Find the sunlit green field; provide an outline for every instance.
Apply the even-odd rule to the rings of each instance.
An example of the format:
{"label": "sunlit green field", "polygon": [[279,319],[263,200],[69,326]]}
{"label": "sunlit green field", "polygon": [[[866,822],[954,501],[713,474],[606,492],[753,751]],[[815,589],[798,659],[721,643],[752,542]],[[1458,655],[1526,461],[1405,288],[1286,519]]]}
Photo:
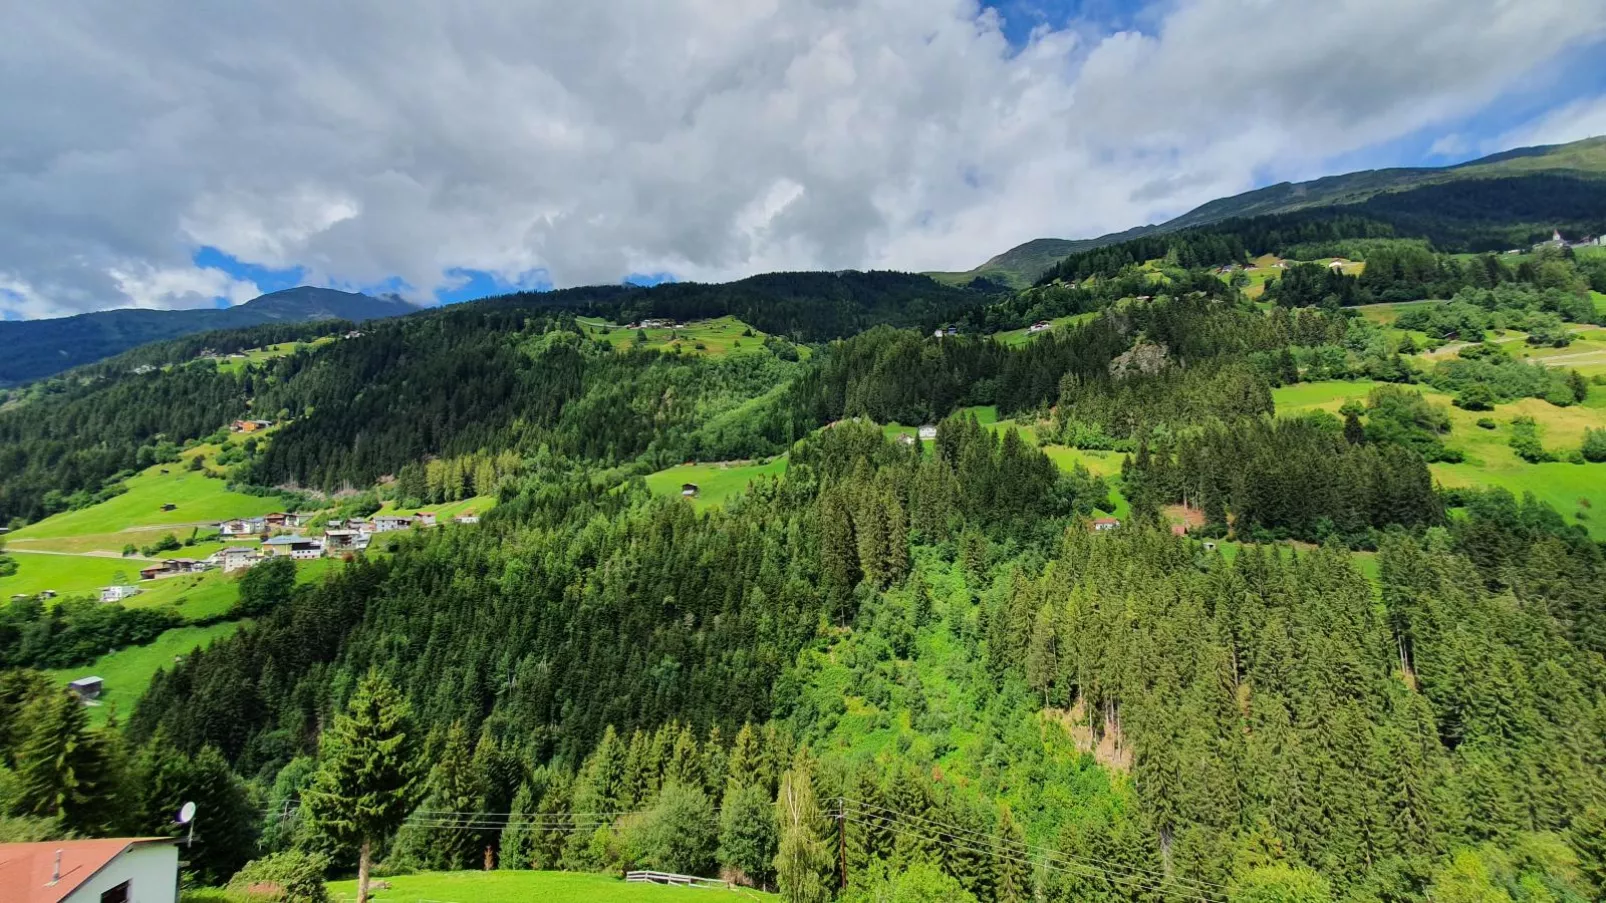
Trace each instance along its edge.
{"label": "sunlit green field", "polygon": [[749,483],[757,478],[783,475],[787,466],[787,459],[784,455],[765,462],[740,462],[679,465],[645,476],[645,480],[650,491],[657,495],[680,496],[683,484],[692,483],[698,485],[698,494],[689,501],[699,510],[720,504],[733,495],[746,489]]}
{"label": "sunlit green field", "polygon": [[244,351],[242,358],[228,358],[218,362],[217,369],[222,372],[241,372],[248,366],[252,366],[275,358],[287,356],[293,353],[301,346],[311,350],[333,343],[337,339],[332,336],[321,336],[309,342],[289,342],[270,345]]}
{"label": "sunlit green field", "polygon": [[1093,311],[1074,315],[1051,319],[1053,329],[1035,333],[1029,332],[1029,327],[995,333],[992,337],[1007,346],[1013,347],[1023,345],[1041,336],[1047,335],[1054,331],[1070,325],[1074,325],[1087,322],[1097,317],[1099,312]]}
{"label": "sunlit green field", "polygon": [[[766,335],[733,317],[727,316],[700,321],[672,328],[633,330],[595,318],[576,318],[589,334],[607,341],[616,349],[639,347],[657,350],[704,354],[714,356],[761,353]],[[637,345],[638,333],[645,333],[646,342]],[[800,348],[800,355],[806,356],[808,350]]]}
{"label": "sunlit green field", "polygon": [[[196,452],[186,452],[184,461],[154,466],[127,480],[127,492],[88,508],[61,513],[25,527],[8,536],[8,541],[20,544],[27,540],[114,533],[136,527],[172,527],[266,514],[277,509],[281,503],[277,498],[253,496],[229,491],[224,481],[207,477],[202,472],[187,470],[188,458]],[[162,505],[171,503],[176,507],[171,511],[162,511]]]}
{"label": "sunlit green field", "polygon": [[[1450,395],[1425,387],[1416,387],[1425,397],[1447,410],[1453,427],[1445,443],[1464,452],[1466,460],[1458,464],[1436,463],[1429,466],[1436,480],[1446,487],[1477,486],[1501,486],[1519,496],[1529,491],[1570,520],[1585,526],[1596,539],[1606,539],[1606,464],[1529,463],[1517,457],[1509,445],[1512,418],[1525,415],[1535,418],[1544,448],[1562,455],[1581,445],[1585,429],[1606,429],[1606,408],[1594,403],[1561,408],[1539,399],[1521,399],[1513,403],[1497,405],[1491,412],[1471,412],[1452,407]],[[1348,399],[1363,400],[1378,384],[1367,381],[1331,381],[1280,387],[1272,392],[1277,411],[1284,415],[1319,409],[1335,412]],[[1477,420],[1487,417],[1498,425],[1491,431],[1476,426]],[[1598,402],[1597,395],[1606,395],[1606,388],[1596,388],[1590,402]]]}
{"label": "sunlit green field", "polygon": [[[669,887],[646,884],[629,884],[616,877],[583,873],[495,870],[404,875],[385,879],[393,886],[371,896],[380,903],[533,903],[540,901],[560,903],[675,903],[679,901],[704,901],[712,897],[723,900],[779,900],[776,896],[744,890],[735,892],[702,888]],[[356,881],[329,882],[328,889],[333,900],[356,900]]]}
{"label": "sunlit green field", "polygon": [[[448,523],[453,518],[464,513],[473,513],[482,515],[495,506],[496,496],[484,495],[452,502],[412,507],[405,509],[405,513],[410,514],[422,511],[432,512],[436,515],[438,524]],[[390,515],[398,512],[394,500],[388,500],[374,514],[379,515]]]}
{"label": "sunlit green field", "polygon": [[82,677],[99,675],[105,682],[99,705],[88,709],[92,724],[103,724],[114,710],[124,722],[159,668],[172,667],[176,656],[186,655],[199,646],[205,646],[217,639],[233,633],[250,621],[232,621],[201,627],[184,627],[168,630],[149,645],[128,648],[109,653],[85,665],[49,672],[52,678],[63,684]]}

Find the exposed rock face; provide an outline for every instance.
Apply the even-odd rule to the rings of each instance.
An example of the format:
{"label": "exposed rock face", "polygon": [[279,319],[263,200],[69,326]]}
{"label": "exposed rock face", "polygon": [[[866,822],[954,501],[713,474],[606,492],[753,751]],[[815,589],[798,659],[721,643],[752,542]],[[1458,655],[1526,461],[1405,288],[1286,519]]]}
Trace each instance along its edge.
{"label": "exposed rock face", "polygon": [[1156,344],[1138,343],[1131,349],[1112,360],[1108,368],[1113,378],[1119,379],[1136,374],[1151,375],[1163,369],[1168,364],[1168,354],[1165,346]]}

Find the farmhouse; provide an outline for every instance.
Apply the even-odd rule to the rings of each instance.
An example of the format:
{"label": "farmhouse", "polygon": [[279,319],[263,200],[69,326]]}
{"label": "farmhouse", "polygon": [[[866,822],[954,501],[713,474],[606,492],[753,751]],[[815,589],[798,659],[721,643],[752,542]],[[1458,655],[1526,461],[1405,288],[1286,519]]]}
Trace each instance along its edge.
{"label": "farmhouse", "polygon": [[0,844],[0,888],[6,888],[8,903],[159,903],[174,903],[178,896],[178,848],[172,838],[113,838]]}
{"label": "farmhouse", "polygon": [[333,553],[358,550],[362,535],[360,531],[349,529],[327,529],[324,534],[323,550]]}
{"label": "farmhouse", "polygon": [[142,580],[149,580],[162,579],[191,573],[202,572],[210,567],[209,562],[183,558],[166,559],[155,565],[143,568],[139,572]]}
{"label": "farmhouse", "polygon": [[312,515],[303,513],[288,513],[284,515],[284,524],[288,527],[302,527],[309,523]]}
{"label": "farmhouse", "polygon": [[437,521],[436,515],[432,512],[418,512],[413,515],[412,522],[421,526],[431,527],[436,525]]}
{"label": "farmhouse", "polygon": [[119,602],[141,592],[138,587],[131,585],[113,585],[105,587],[100,590],[99,598],[102,603],[108,603]]}
{"label": "farmhouse", "polygon": [[222,569],[226,574],[249,568],[261,560],[261,556],[257,550],[246,546],[233,546],[218,550],[209,560]]}
{"label": "farmhouse", "polygon": [[238,519],[221,522],[218,526],[220,534],[225,537],[234,536],[253,536],[266,534],[269,528],[265,518],[252,518],[250,519]]}
{"label": "farmhouse", "polygon": [[283,529],[286,525],[286,515],[282,512],[274,512],[263,516],[263,521],[269,529]]}
{"label": "farmhouse", "polygon": [[935,440],[938,428],[934,425],[927,425],[923,425],[918,428],[918,437],[922,440]]}
{"label": "farmhouse", "polygon": [[676,322],[672,319],[663,319],[653,318],[640,320],[639,328],[646,329],[669,328],[675,328]]}
{"label": "farmhouse", "polygon": [[231,426],[232,432],[245,433],[252,433],[269,428],[273,425],[273,421],[261,420],[235,420]]}
{"label": "farmhouse", "polygon": [[69,682],[68,689],[82,700],[92,700],[98,698],[102,691],[104,680],[98,676],[87,676]]}
{"label": "farmhouse", "polygon": [[474,511],[467,511],[454,517],[455,522],[459,524],[475,524],[479,523],[480,518]]}
{"label": "farmhouse", "polygon": [[1095,532],[1106,532],[1120,527],[1121,523],[1119,519],[1112,517],[1102,517],[1096,519],[1091,522],[1091,529]]}
{"label": "farmhouse", "polygon": [[1038,333],[1052,329],[1052,323],[1045,320],[1039,320],[1028,328],[1028,333]]}
{"label": "farmhouse", "polygon": [[372,518],[372,532],[381,533],[408,529],[412,523],[412,519],[406,516],[390,515],[379,515]]}
{"label": "farmhouse", "polygon": [[298,560],[316,559],[322,556],[324,546],[320,541],[300,536],[282,535],[266,540],[262,545],[263,555],[269,557],[288,557]]}
{"label": "farmhouse", "polygon": [[681,495],[685,497],[693,497],[697,496],[699,492],[699,488],[698,484],[692,483],[684,483],[681,489]]}

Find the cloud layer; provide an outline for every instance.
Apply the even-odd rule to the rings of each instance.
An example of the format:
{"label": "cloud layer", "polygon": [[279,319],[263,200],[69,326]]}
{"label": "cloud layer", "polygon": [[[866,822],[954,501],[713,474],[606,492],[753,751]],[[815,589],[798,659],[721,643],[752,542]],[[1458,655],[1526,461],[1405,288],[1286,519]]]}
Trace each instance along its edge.
{"label": "cloud layer", "polygon": [[1255,0],[1177,0],[1135,17],[1147,31],[1104,34],[1093,21],[1036,29],[1024,45],[1007,42],[998,13],[967,0],[469,0],[453,4],[404,0],[223,5],[88,0],[67,4],[11,4],[0,16],[9,51],[0,59],[0,120],[10,124],[0,151],[0,309],[31,317],[117,306],[190,306],[248,299],[257,286],[192,261],[198,247],[213,247],[249,265],[302,268],[308,281],[351,286],[403,279],[420,299],[476,270],[515,284],[538,277],[565,286],[658,271],[707,280],[783,268],[963,269],[1017,242],[1041,235],[1085,236],[1148,222],[1252,185],[1258,177],[1309,176],[1322,161],[1474,113],[1561,55],[1606,39],[1606,18],[1561,0],[1340,0],[1292,4]]}

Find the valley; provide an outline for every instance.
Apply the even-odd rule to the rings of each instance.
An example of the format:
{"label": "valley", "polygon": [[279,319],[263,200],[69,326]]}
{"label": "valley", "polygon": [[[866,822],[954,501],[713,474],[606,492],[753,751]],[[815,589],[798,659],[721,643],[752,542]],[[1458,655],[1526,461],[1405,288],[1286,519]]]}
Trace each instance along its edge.
{"label": "valley", "polygon": [[[19,837],[173,834],[176,807],[196,801],[206,829],[184,853],[187,902],[243,903],[264,885],[309,887],[354,900],[359,868],[376,867],[377,901],[667,900],[706,894],[805,903],[1068,901],[1246,903],[1582,903],[1602,890],[1606,722],[1606,265],[1592,220],[1566,218],[1596,178],[1542,167],[1597,159],[1589,145],[1444,171],[1384,171],[1222,200],[1162,226],[1000,255],[981,274],[776,273],[734,281],[517,292],[364,323],[272,323],[145,344],[8,390],[0,421],[0,832]],[[726,891],[625,884],[616,876],[636,869],[699,877]],[[1527,194],[1523,213],[1498,216],[1490,179]]]}

